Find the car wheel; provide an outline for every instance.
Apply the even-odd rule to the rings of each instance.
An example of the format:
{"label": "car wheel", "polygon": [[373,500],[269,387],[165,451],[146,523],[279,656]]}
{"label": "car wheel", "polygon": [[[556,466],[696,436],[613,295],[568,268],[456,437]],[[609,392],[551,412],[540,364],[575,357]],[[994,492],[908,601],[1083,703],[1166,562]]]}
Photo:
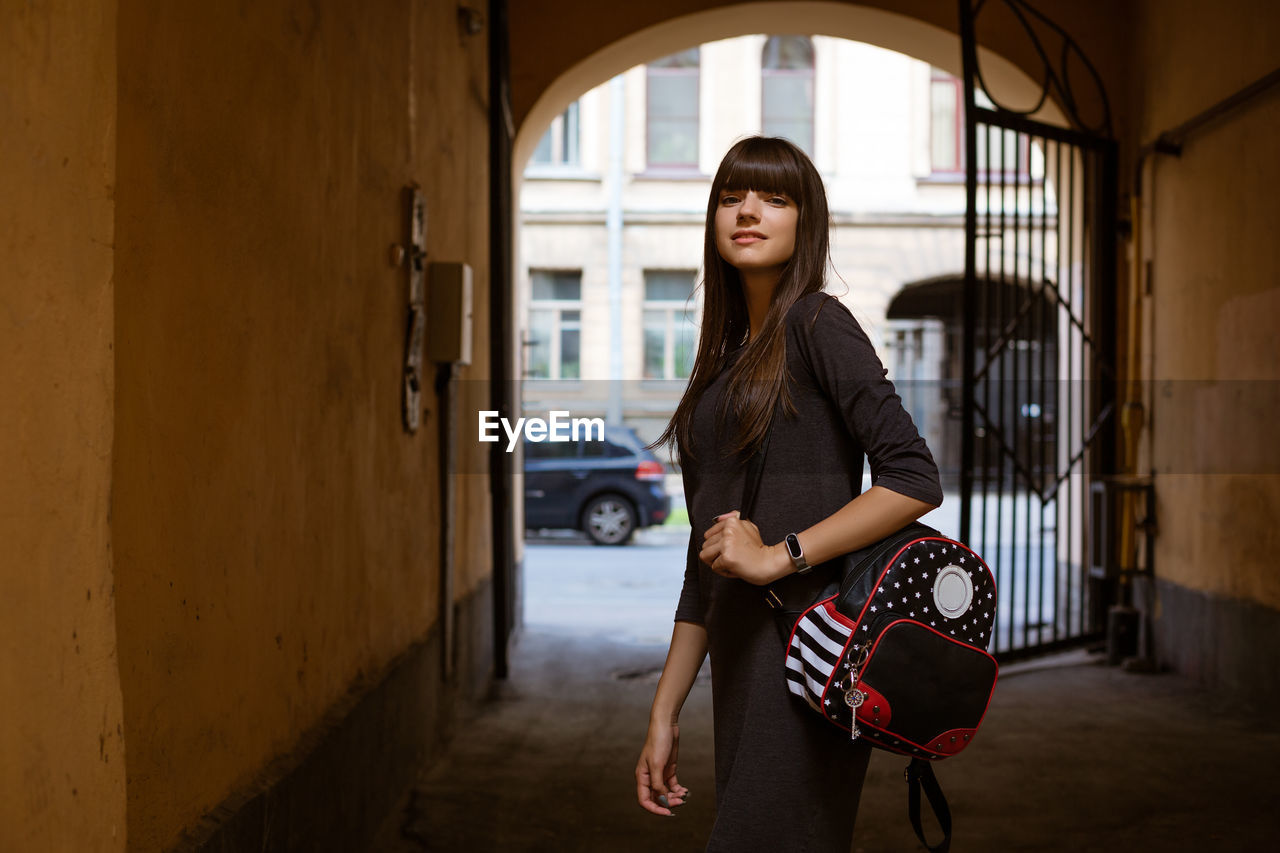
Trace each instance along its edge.
{"label": "car wheel", "polygon": [[636,513],[630,502],[625,498],[615,494],[606,494],[594,497],[587,503],[582,515],[583,529],[595,544],[604,545],[623,545],[629,541],[636,527]]}

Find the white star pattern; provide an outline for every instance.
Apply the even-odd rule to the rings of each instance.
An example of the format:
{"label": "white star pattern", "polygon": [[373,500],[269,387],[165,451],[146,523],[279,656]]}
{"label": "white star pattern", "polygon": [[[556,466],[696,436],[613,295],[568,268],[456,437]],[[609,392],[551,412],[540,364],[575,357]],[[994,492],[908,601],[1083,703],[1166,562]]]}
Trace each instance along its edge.
{"label": "white star pattern", "polygon": [[[900,560],[898,567],[882,568],[875,591],[861,602],[832,598],[825,602],[828,612],[847,628],[828,618],[825,623],[839,631],[856,632],[859,627],[868,637],[862,644],[849,643],[838,665],[824,667],[807,657],[803,665],[809,672],[809,684],[831,684],[829,699],[827,689],[808,687],[798,681],[790,681],[788,689],[846,729],[854,727],[854,739],[858,737],[856,715],[845,716],[845,704],[837,686],[855,682],[860,668],[852,663],[858,650],[871,650],[873,642],[882,638],[885,622],[877,623],[877,635],[871,636],[872,614],[893,610],[900,602],[902,609],[891,621],[910,618],[937,631],[940,616],[932,617],[927,595],[943,564],[954,563],[963,571],[967,570],[968,557],[977,555],[961,544],[945,539],[929,540],[922,538],[903,546],[898,556]],[[978,601],[986,595],[988,611],[980,611],[975,603],[966,609],[969,620],[962,623],[946,619],[941,630],[956,641],[984,650],[994,635],[995,585],[990,568],[977,557],[975,568],[967,572]],[[813,649],[813,641],[797,631],[793,646],[788,649],[789,667],[795,670],[803,649]],[[944,755],[941,751],[916,747],[909,742],[898,740],[894,750],[936,759]],[[892,741],[892,733],[881,731],[877,741],[875,733],[862,732],[878,744],[888,746]],[[863,607],[868,616],[865,624],[855,624],[845,611],[855,612]],[[920,587],[916,587],[914,574],[907,570],[911,562],[922,568]],[[811,612],[802,617],[823,628],[816,618],[819,614]],[[916,610],[911,610],[912,591],[919,602]],[[833,680],[831,670],[844,671]],[[979,636],[970,635],[970,628]],[[902,580],[909,586],[904,590]]]}

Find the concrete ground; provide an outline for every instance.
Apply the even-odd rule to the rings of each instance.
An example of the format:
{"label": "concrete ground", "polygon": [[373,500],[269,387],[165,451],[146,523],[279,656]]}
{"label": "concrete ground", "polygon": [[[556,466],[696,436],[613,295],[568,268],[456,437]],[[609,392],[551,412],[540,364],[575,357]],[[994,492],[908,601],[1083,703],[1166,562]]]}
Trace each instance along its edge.
{"label": "concrete ground", "polygon": [[[954,813],[953,851],[1203,851],[1265,849],[1280,829],[1280,731],[1276,719],[1223,701],[1175,676],[1130,674],[1077,653],[1038,667],[1010,666],[1003,675],[979,738],[964,754],[935,766]],[[573,636],[529,632],[520,638],[514,653],[513,676],[452,744],[444,758],[425,770],[402,814],[389,823],[375,853],[438,851],[700,851],[714,816],[709,682],[700,677],[682,716],[681,779],[693,793],[674,819],[650,816],[635,805],[632,772],[663,652],[662,647],[614,644]],[[905,760],[876,751],[860,805],[855,851],[910,851],[919,849],[906,818]]]}

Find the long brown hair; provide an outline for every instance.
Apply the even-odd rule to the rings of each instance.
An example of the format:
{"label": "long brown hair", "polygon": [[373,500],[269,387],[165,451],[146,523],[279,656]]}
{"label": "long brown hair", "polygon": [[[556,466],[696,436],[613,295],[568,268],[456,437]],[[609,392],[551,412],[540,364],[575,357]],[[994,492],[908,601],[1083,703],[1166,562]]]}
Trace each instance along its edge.
{"label": "long brown hair", "polygon": [[722,190],[785,193],[798,207],[794,253],[782,270],[762,325],[730,369],[729,383],[715,415],[722,429],[731,408],[739,425],[731,449],[737,453],[759,447],[780,398],[788,416],[796,412],[786,388],[785,316],[794,303],[805,295],[823,290],[829,255],[830,215],[822,179],[808,156],[787,139],[755,136],[738,141],[724,156],[711,186],[706,215],[704,242],[704,300],[702,328],[689,384],[669,424],[653,446],[673,445],[681,462],[692,457],[691,427],[694,410],[701,396],[726,367],[730,354],[740,347],[749,334],[749,318],[739,271],[721,257],[716,245],[715,217]]}

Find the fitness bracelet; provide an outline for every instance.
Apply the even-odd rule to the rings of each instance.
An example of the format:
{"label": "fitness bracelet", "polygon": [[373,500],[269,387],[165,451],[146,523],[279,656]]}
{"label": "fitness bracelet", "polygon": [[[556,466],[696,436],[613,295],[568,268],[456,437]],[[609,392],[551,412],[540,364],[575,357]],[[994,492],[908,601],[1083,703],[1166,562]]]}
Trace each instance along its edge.
{"label": "fitness bracelet", "polygon": [[806,574],[811,570],[811,566],[807,562],[796,534],[791,533],[786,535],[784,541],[790,558],[797,574]]}

